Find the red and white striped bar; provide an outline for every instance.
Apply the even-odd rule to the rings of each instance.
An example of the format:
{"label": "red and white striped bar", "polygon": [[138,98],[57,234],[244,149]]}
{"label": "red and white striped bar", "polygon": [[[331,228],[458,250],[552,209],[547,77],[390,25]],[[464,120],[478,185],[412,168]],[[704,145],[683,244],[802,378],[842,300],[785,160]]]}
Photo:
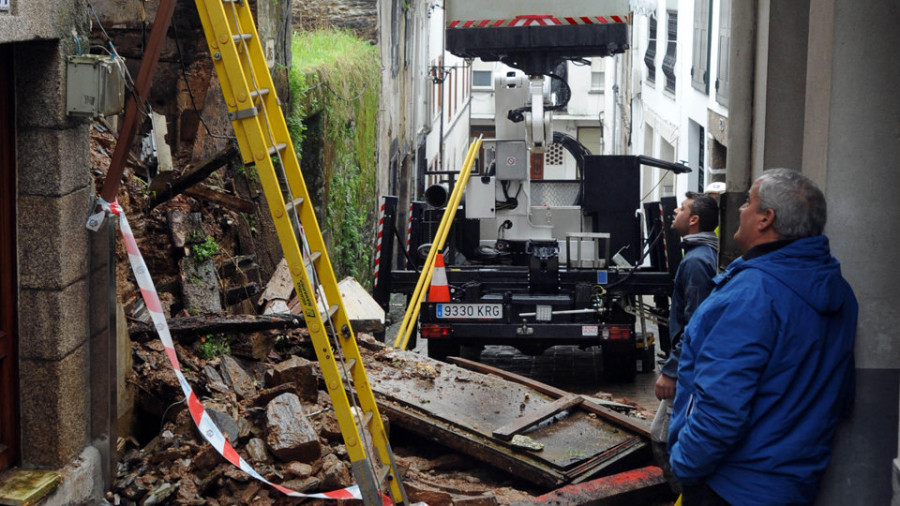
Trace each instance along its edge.
{"label": "red and white striped bar", "polygon": [[374,262],[374,269],[373,288],[377,287],[379,279],[378,277],[381,257],[383,233],[384,229],[384,218],[386,205],[386,201],[384,197],[382,197],[382,201],[379,212],[379,218],[377,223],[376,236],[376,248]]}
{"label": "red and white striped bar", "polygon": [[623,23],[629,22],[629,15],[610,15],[602,16],[598,15],[570,17],[558,17],[551,15],[539,15],[520,15],[510,19],[483,19],[451,20],[447,25],[447,29],[469,29],[491,27],[549,26],[556,25],[581,25]]}

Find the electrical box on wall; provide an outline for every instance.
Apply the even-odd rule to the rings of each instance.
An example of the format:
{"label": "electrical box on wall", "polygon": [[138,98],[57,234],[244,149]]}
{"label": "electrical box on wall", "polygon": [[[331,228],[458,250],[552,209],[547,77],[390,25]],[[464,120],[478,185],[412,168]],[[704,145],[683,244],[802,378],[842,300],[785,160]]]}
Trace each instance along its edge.
{"label": "electrical box on wall", "polygon": [[83,55],[71,56],[67,57],[67,114],[72,116],[93,117],[101,117],[118,114],[124,109],[125,86],[125,66],[121,58],[105,55]]}
{"label": "electrical box on wall", "polygon": [[521,141],[497,141],[496,148],[495,166],[496,170],[496,176],[498,180],[524,180],[528,178],[527,158],[528,154],[525,142]]}

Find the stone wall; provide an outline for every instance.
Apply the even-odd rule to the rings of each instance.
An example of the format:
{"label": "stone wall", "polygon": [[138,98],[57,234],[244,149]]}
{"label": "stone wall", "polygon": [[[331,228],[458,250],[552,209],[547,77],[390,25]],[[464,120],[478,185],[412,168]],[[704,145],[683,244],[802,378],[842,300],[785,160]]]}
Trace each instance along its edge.
{"label": "stone wall", "polygon": [[377,30],[377,0],[294,0],[292,5],[293,19],[293,26],[295,30],[313,30],[328,27],[337,27],[351,30],[361,38],[376,43],[378,39]]}

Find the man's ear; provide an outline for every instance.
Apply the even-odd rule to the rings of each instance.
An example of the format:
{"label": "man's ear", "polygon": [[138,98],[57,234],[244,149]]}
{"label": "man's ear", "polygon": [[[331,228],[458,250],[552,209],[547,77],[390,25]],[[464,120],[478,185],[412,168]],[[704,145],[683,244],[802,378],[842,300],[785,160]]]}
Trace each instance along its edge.
{"label": "man's ear", "polygon": [[691,215],[689,218],[689,226],[698,225],[699,225],[699,216],[697,215]]}
{"label": "man's ear", "polygon": [[769,229],[774,225],[775,217],[775,211],[770,208],[763,211],[760,218],[758,227],[760,231],[765,231]]}

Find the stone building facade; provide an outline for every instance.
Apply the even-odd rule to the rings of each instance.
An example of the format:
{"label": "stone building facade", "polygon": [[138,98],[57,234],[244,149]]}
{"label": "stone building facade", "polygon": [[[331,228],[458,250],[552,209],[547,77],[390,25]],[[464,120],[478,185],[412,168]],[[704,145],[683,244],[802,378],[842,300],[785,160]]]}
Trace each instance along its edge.
{"label": "stone building facade", "polygon": [[[85,225],[96,194],[91,172],[90,119],[67,115],[67,57],[90,52],[93,29],[133,27],[133,49],[122,54],[135,75],[143,54],[142,33],[151,29],[160,1],[139,3],[66,1],[0,0],[0,283],[0,481],[11,473],[36,471],[58,483],[42,504],[100,504],[115,472],[116,422],[127,406],[118,406],[129,349],[115,290],[116,227],[107,224],[98,232],[90,232]],[[268,3],[256,14],[260,35],[272,50],[273,64],[289,62],[289,3]],[[187,139],[184,129],[198,130],[197,120],[184,112],[183,101],[172,99],[179,84],[171,75],[171,67],[180,68],[180,61],[169,59],[155,77],[156,103],[175,103],[167,112],[178,142]],[[186,37],[178,49],[170,31],[163,52],[189,51],[192,59],[207,59],[205,41]],[[177,9],[195,9],[193,2],[179,3]],[[276,84],[285,85],[286,77],[275,74]],[[190,26],[189,16],[174,16]],[[195,90],[202,99],[208,89]]]}
{"label": "stone building facade", "polygon": [[59,471],[64,480],[50,500],[51,505],[98,499],[110,470],[110,449],[114,434],[115,362],[110,314],[110,227],[94,235],[85,228],[86,214],[92,203],[93,184],[89,170],[89,122],[66,115],[66,56],[75,54],[87,43],[90,26],[89,10],[84,2],[28,2],[13,0],[0,15],[0,70],[8,86],[0,112],[0,131],[5,132],[1,172],[4,181],[2,218],[4,259],[0,274],[3,281],[5,356],[0,364],[3,441],[3,467]]}

